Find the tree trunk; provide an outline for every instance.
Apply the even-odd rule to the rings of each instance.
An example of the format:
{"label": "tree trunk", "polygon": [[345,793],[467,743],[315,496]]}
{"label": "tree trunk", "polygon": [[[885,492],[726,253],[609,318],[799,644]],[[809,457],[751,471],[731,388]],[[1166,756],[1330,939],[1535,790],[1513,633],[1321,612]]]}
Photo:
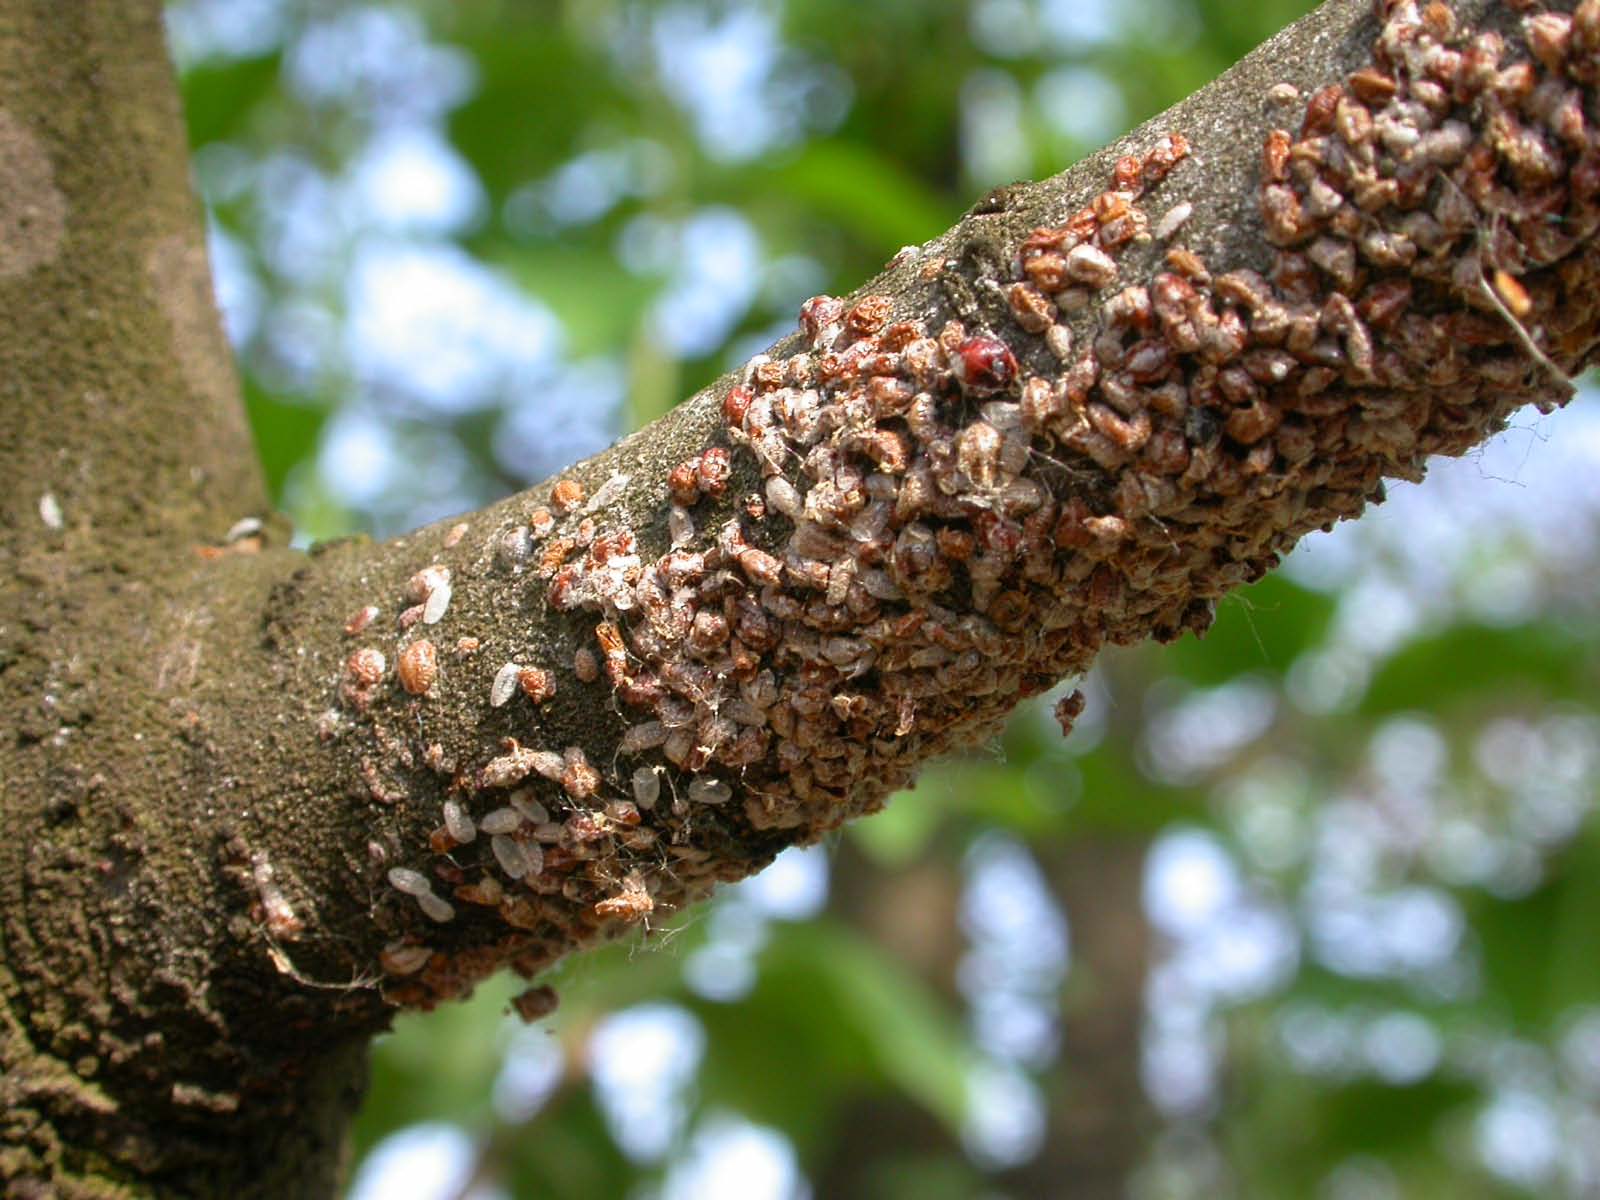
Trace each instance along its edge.
{"label": "tree trunk", "polygon": [[[829,914],[843,924],[862,931],[926,985],[936,1000],[956,1012],[965,1004],[956,980],[966,942],[959,920],[962,882],[955,849],[934,845],[920,859],[901,870],[887,871],[858,852],[847,838],[840,843],[830,874]],[[945,1122],[903,1092],[884,1089],[845,1098],[824,1140],[827,1154],[807,1166],[813,1194],[843,1200],[865,1200],[890,1193],[889,1180],[904,1184],[908,1168],[914,1173],[962,1157],[961,1143]]]}
{"label": "tree trunk", "polygon": [[1142,891],[1147,839],[1130,834],[1083,838],[1045,849],[1041,855],[1050,882],[1067,914],[1071,937],[1071,967],[1063,1007],[1063,1045],[1050,1087],[1053,1122],[1040,1154],[1003,1178],[1012,1195],[1069,1200],[1121,1200],[1128,1195],[1128,1179],[1142,1161],[1156,1128],[1156,1118],[1140,1079],[1145,989],[1152,952],[1151,930],[1144,912]]}
{"label": "tree trunk", "polygon": [[13,1195],[328,1194],[365,1042],[397,1006],[433,1006],[505,964],[526,975],[657,910],[675,910],[883,803],[930,756],[989,735],[1017,701],[1087,667],[1101,646],[1204,630],[1215,598],[1270,569],[1297,539],[1381,499],[1384,476],[1418,479],[1428,454],[1464,452],[1525,403],[1559,404],[1594,347],[1600,154],[1586,122],[1600,65],[1600,0],[1523,21],[1511,5],[1331,2],[1168,113],[1050,181],[1001,191],[843,303],[809,302],[799,334],[555,483],[382,545],[350,540],[302,555],[235,523],[265,507],[204,277],[202,245],[154,0],[119,5],[0,0],[0,465],[8,471],[0,539],[0,703],[16,733],[0,748],[8,838],[0,847],[0,1172]]}

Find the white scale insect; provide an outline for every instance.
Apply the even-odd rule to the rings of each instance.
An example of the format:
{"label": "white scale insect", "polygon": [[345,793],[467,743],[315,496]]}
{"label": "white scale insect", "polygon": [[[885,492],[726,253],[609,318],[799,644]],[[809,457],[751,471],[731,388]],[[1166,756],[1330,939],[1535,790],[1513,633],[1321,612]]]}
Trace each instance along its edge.
{"label": "white scale insect", "polygon": [[471,818],[456,800],[446,800],[443,806],[443,813],[446,829],[452,839],[459,844],[467,844],[475,839],[477,831]]}
{"label": "white scale insect", "polygon": [[502,807],[490,811],[479,818],[479,827],[486,833],[492,835],[512,834],[522,823],[522,815],[513,807]]}
{"label": "white scale insect", "polygon": [[631,785],[636,804],[642,810],[652,810],[658,800],[660,792],[660,767],[641,767],[632,772]]}
{"label": "white scale insect", "polygon": [[520,664],[513,662],[506,662],[497,673],[490,690],[490,704],[494,707],[501,707],[508,703],[518,688],[522,669]]}
{"label": "white scale insect", "polygon": [[419,872],[408,868],[396,867],[388,871],[388,879],[392,886],[403,893],[414,896],[425,915],[439,923],[447,922],[454,917],[454,908],[447,901],[433,893],[431,881]]}

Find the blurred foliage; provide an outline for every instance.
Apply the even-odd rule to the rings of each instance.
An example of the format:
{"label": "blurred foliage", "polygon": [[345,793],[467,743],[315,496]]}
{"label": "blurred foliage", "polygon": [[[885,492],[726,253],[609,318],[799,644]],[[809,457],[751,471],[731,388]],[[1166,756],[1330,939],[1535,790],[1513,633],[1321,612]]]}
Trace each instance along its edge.
{"label": "blurred foliage", "polygon": [[[1600,1192],[1600,832],[1596,826],[1595,498],[1570,499],[1562,554],[1471,499],[1501,485],[1483,467],[1443,518],[1426,510],[1435,482],[1296,557],[1287,570],[1223,604],[1207,639],[1109,656],[1086,683],[1090,711],[1064,742],[1043,706],[1028,706],[995,746],[929,771],[913,791],[830,847],[825,888],[817,859],[738,888],[640,942],[585,956],[555,971],[560,1013],[529,1031],[505,1016],[513,984],[497,979],[467,1004],[400,1021],[375,1050],[374,1085],[357,1133],[357,1160],[426,1122],[456,1129],[476,1176],[439,1195],[598,1196],[1073,1196],[1108,1157],[1138,1198],[1583,1196]],[[676,0],[181,0],[170,9],[201,183],[213,222],[219,281],[268,478],[306,536],[393,532],[525,484],[660,412],[784,330],[806,294],[850,291],[899,249],[940,232],[989,186],[1052,171],[1188,94],[1309,5],[1212,0]],[[1149,850],[1144,907],[1097,877],[1093,847],[1132,840]],[[1060,1051],[1062,1013],[1091,1036],[1142,1008],[1144,1028],[1081,1059]],[[1473,554],[1453,560],[1414,533],[1442,520],[1472,523]],[[1148,970],[1127,980],[1093,955],[1149,939]],[[1096,1111],[1136,1139],[1085,1134]],[[733,1147],[764,1146],[760,1178]]]}

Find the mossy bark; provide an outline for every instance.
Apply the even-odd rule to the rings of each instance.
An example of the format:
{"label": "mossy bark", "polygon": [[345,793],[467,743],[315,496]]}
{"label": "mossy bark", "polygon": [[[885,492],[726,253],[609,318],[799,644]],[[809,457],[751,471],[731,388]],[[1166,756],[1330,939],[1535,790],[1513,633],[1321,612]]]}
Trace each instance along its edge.
{"label": "mossy bark", "polygon": [[308,1008],[285,993],[260,952],[214,844],[230,804],[229,748],[207,742],[184,700],[202,671],[220,683],[229,666],[199,655],[203,627],[223,614],[247,637],[246,593],[223,572],[197,572],[196,546],[218,543],[238,518],[265,515],[266,499],[211,294],[203,227],[190,186],[187,145],[157,4],[9,0],[0,6],[0,477],[0,710],[7,714],[0,769],[6,836],[0,850],[0,1176],[6,1196],[309,1195],[325,1190],[339,1168],[344,1129],[364,1084],[364,1045],[318,1001]]}
{"label": "mossy bark", "polygon": [[[588,562],[608,531],[631,531],[643,569],[668,550],[668,474],[709,447],[731,450],[732,480],[694,513],[706,547],[728,520],[749,521],[750,545],[782,554],[792,522],[749,518],[760,462],[727,428],[728,378],[573,472],[589,495],[608,489],[585,541],[577,512],[530,552],[523,535],[550,486],[381,545],[351,540],[304,555],[251,537],[222,547],[225,530],[264,506],[216,320],[206,301],[201,242],[155,7],[0,0],[0,251],[0,462],[10,481],[0,504],[0,704],[14,731],[0,748],[7,836],[0,844],[0,1174],[14,1195],[322,1195],[336,1187],[342,1131],[359,1094],[362,1047],[398,1004],[433,1005],[505,964],[526,975],[652,911],[659,918],[880,803],[926,756],[990,730],[1021,695],[1088,663],[1103,642],[1175,637],[1223,591],[1267,569],[1302,532],[1358,513],[1390,474],[1415,475],[1428,452],[1459,452],[1496,430],[1519,404],[1562,398],[1555,374],[1588,363],[1596,335],[1592,222],[1553,259],[1502,260],[1498,209],[1445,249],[1464,287],[1374,266],[1373,281],[1412,286],[1423,325],[1473,317],[1437,363],[1412,371],[1378,320],[1374,367],[1330,290],[1293,301],[1332,305],[1324,338],[1284,370],[1325,370],[1314,404],[1263,377],[1223,381],[1246,395],[1211,400],[1218,362],[1179,358],[1169,368],[1212,414],[1172,432],[1166,455],[1207,464],[1167,487],[1139,451],[1102,442],[1138,419],[1094,409],[1114,379],[1071,397],[1061,344],[1019,330],[1013,294],[1019,245],[1106,195],[1119,161],[1183,134],[1191,153],[1137,202],[1194,206],[1182,240],[1210,278],[1282,265],[1264,233],[1263,142],[1320,88],[1372,64],[1378,25],[1366,0],[1333,0],[1181,106],[1056,178],[1000,195],[861,290],[933,332],[952,316],[1008,341],[1023,379],[1084,409],[1045,414],[1033,445],[1054,524],[1046,541],[1010,563],[1002,594],[1038,612],[1007,639],[975,572],[920,607],[890,587],[883,604],[909,639],[929,621],[994,648],[883,725],[867,717],[888,693],[888,667],[863,670],[867,628],[822,647],[845,666],[830,677],[810,631],[802,562],[776,588],[774,664],[792,653],[791,732],[828,716],[878,757],[826,743],[713,772],[739,789],[728,803],[677,803],[716,749],[694,745],[653,809],[631,810],[624,730],[672,711],[641,679],[723,685],[695,654],[643,650],[637,626],[598,682],[584,682],[575,657],[617,645],[603,602],[560,603],[555,543]],[[526,782],[549,815],[542,874],[505,885],[480,837],[465,846],[442,831],[446,800],[482,816]],[[942,547],[993,535],[1000,494],[977,451],[948,476]],[[1075,344],[1122,364],[1110,291],[1059,317]],[[490,705],[491,683],[508,661],[550,670],[555,697]],[[980,424],[966,375],[935,380],[954,445]],[[1516,12],[1479,0],[1457,6],[1461,27],[1504,29],[1509,58],[1526,58]],[[1148,284],[1167,267],[1160,238],[1121,251],[1118,284]],[[388,880],[391,868],[421,869],[453,913],[439,923]],[[395,660],[424,638],[435,645],[438,676],[416,693],[396,681]],[[731,606],[765,567],[728,544],[715,586]],[[1502,290],[1534,326],[1513,325],[1482,296],[1493,266],[1517,268]],[[449,568],[450,604],[428,604],[428,566]],[[569,754],[548,782],[525,750]],[[1462,185],[1428,176],[1430,199]],[[860,433],[903,433],[896,416]],[[715,618],[695,635],[720,647]]]}

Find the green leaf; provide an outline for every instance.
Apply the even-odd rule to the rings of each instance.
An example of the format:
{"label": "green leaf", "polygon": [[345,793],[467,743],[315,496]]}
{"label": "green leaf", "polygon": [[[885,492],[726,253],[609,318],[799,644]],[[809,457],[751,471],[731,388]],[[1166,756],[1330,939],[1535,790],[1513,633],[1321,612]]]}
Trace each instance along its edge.
{"label": "green leaf", "polygon": [[428,1014],[405,1013],[396,1018],[392,1032],[376,1039],[373,1046],[372,1087],[357,1121],[353,1143],[359,1155],[394,1130],[419,1121],[444,1120],[477,1130],[489,1129],[493,1120],[489,1104],[492,1084],[501,1064],[501,1039],[496,1035],[507,1019],[504,1015],[510,997],[524,985],[505,972],[481,984],[468,1001],[443,1006]]}
{"label": "green leaf", "polygon": [[[1469,1082],[1431,1077],[1413,1086],[1393,1087],[1370,1079],[1342,1083],[1278,1072],[1236,1108],[1224,1135],[1231,1160],[1245,1181],[1247,1194],[1306,1196],[1321,1194],[1328,1175],[1355,1155],[1388,1162],[1400,1170],[1425,1177],[1438,1172],[1438,1146],[1447,1127],[1477,1100],[1478,1092]],[[1404,1194],[1468,1196],[1468,1177],[1457,1162],[1446,1172],[1451,1184],[1448,1192],[1427,1191]]]}
{"label": "green leaf", "polygon": [[839,140],[811,141],[793,157],[766,172],[751,172],[751,183],[765,193],[775,192],[790,200],[810,206],[816,216],[839,224],[863,241],[881,248],[886,258],[903,245],[921,243],[945,229],[960,213],[889,159],[861,145]]}
{"label": "green leaf", "polygon": [[1490,700],[1501,704],[1523,698],[1541,702],[1556,698],[1587,700],[1595,695],[1600,679],[1600,648],[1592,630],[1548,621],[1525,626],[1497,627],[1464,623],[1410,642],[1377,670],[1360,705],[1362,713],[1381,715],[1415,709],[1439,710],[1446,697],[1457,707],[1483,708]]}
{"label": "green leaf", "polygon": [[707,1097],[733,1103],[756,1119],[766,1119],[800,1133],[827,1116],[829,1098],[854,1083],[872,1080],[899,1090],[954,1131],[960,1130],[967,1108],[967,1079],[977,1059],[957,1019],[921,980],[872,943],[835,922],[780,926],[761,958],[759,982],[752,996],[740,1007],[706,1006],[701,1010],[708,1034],[708,1057],[703,1077]]}
{"label": "green leaf", "polygon": [[285,480],[294,467],[314,455],[321,429],[327,417],[327,410],[319,405],[283,401],[269,395],[247,378],[244,385],[246,406],[260,460],[275,504],[282,504]]}
{"label": "green leaf", "polygon": [[548,1109],[539,1113],[529,1125],[502,1131],[491,1144],[490,1159],[492,1173],[510,1196],[549,1200],[581,1200],[628,1195],[638,1182],[637,1167],[620,1152],[588,1086],[562,1088]]}
{"label": "green leaf", "polygon": [[551,17],[548,5],[501,5],[488,6],[483,22],[458,31],[458,44],[472,53],[480,81],[472,97],[450,116],[449,131],[453,146],[471,162],[491,196],[500,201],[517,186],[542,176],[580,149],[587,131],[614,123],[626,128],[633,115],[618,95],[609,64],[590,53]]}
{"label": "green leaf", "polygon": [[1298,586],[1280,575],[1270,575],[1255,585],[1224,598],[1218,605],[1216,622],[1203,638],[1185,637],[1167,649],[1160,665],[1198,684],[1210,686],[1225,682],[1249,671],[1267,671],[1281,676],[1299,655],[1322,640],[1336,608],[1336,597]]}
{"label": "green leaf", "polygon": [[183,73],[181,84],[190,145],[195,148],[211,142],[241,137],[254,117],[257,103],[277,97],[280,76],[278,56],[272,56],[231,62],[224,65],[199,65]]}
{"label": "green leaf", "polygon": [[1509,901],[1480,896],[1469,908],[1470,924],[1479,944],[1486,997],[1504,1012],[1519,1031],[1535,1035],[1548,1031],[1575,1007],[1595,1004],[1600,995],[1593,945],[1596,930],[1600,930],[1600,832],[1593,822],[1573,843],[1550,860],[1548,881],[1523,898]]}
{"label": "green leaf", "polygon": [[865,820],[855,822],[847,827],[846,833],[881,869],[892,870],[906,866],[921,856],[931,839],[944,824],[948,807],[937,799],[942,791],[936,778],[943,768],[933,767],[926,775],[936,782],[897,793],[882,811]]}
{"label": "green leaf", "polygon": [[656,292],[655,284],[630,274],[605,253],[583,245],[551,242],[524,246],[501,245],[484,248],[486,259],[505,268],[523,288],[549,305],[563,323],[567,353],[575,359],[613,351],[626,344]]}

